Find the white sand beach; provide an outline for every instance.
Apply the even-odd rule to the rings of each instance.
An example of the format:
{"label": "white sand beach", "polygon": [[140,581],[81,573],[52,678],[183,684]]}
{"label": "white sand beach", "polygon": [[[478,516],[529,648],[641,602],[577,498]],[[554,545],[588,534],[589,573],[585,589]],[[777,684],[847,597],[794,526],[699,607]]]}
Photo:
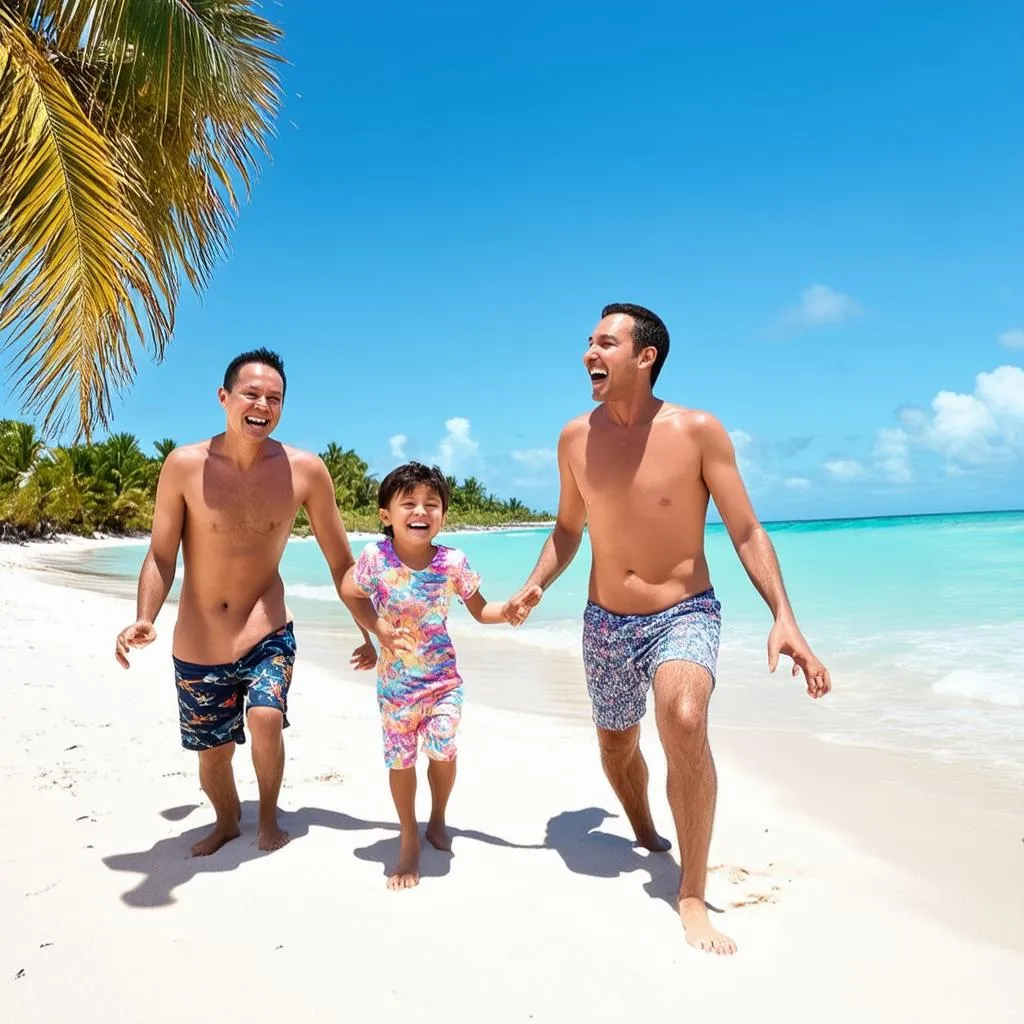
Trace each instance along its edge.
{"label": "white sand beach", "polygon": [[[0,879],[0,1020],[21,1023],[63,1020],[153,1022],[193,1020],[568,1022],[578,1020],[1011,1022],[1024,1007],[1024,800],[958,768],[818,743],[777,732],[713,729],[720,789],[708,898],[715,923],[739,942],[736,957],[717,959],[688,948],[673,906],[678,860],[637,850],[602,773],[591,729],[539,715],[483,707],[472,698],[474,673],[503,671],[468,648],[461,660],[467,688],[458,777],[450,808],[454,856],[425,849],[419,888],[397,893],[386,890],[384,871],[397,852],[397,825],[387,786],[373,691],[347,669],[348,648],[338,650],[338,669],[328,674],[302,658],[302,621],[296,623],[299,653],[290,699],[282,821],[294,840],[278,853],[262,854],[255,846],[255,785],[247,744],[234,757],[243,804],[243,836],[209,858],[192,859],[187,851],[212,820],[196,776],[195,757],[180,748],[169,650],[175,607],[167,605],[158,623],[159,640],[121,671],[112,655],[115,633],[134,617],[134,605],[120,597],[64,587],[59,573],[32,571],[46,546],[0,546],[0,639],[7,686],[0,724],[0,781],[5,828]],[[655,818],[666,835],[672,826],[660,782],[664,767],[650,715],[645,725]],[[504,660],[508,687],[533,669],[526,649],[520,661]]]}

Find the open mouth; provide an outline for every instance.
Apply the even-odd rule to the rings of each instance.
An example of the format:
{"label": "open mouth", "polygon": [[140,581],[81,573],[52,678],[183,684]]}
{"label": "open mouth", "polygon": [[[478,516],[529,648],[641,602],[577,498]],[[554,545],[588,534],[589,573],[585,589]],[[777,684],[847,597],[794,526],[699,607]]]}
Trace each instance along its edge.
{"label": "open mouth", "polygon": [[246,415],[244,422],[248,425],[260,428],[266,427],[269,423],[269,419],[263,419]]}
{"label": "open mouth", "polygon": [[589,371],[589,375],[591,380],[594,384],[602,382],[607,379],[608,375],[607,371],[599,368],[594,368]]}
{"label": "open mouth", "polygon": [[429,524],[425,523],[409,523],[408,526],[409,529],[414,531],[425,532],[429,529]]}

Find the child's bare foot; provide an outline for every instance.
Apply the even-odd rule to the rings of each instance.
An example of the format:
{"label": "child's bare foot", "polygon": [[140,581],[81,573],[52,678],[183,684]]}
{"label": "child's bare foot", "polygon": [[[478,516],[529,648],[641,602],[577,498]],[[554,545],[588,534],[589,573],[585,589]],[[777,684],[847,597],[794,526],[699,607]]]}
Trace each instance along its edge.
{"label": "child's bare foot", "polygon": [[451,852],[451,839],[445,823],[443,819],[438,821],[430,821],[426,830],[426,839],[437,849],[444,852]]}
{"label": "child's bare foot", "polygon": [[736,945],[734,941],[716,930],[711,925],[703,899],[685,898],[679,901],[679,912],[684,928],[685,936],[689,944],[704,951],[722,955],[730,955],[736,952]]}
{"label": "child's bare foot", "polygon": [[414,835],[410,838],[402,837],[399,859],[395,868],[388,878],[387,887],[391,890],[407,889],[417,886],[419,882],[419,861],[420,849],[418,836]]}

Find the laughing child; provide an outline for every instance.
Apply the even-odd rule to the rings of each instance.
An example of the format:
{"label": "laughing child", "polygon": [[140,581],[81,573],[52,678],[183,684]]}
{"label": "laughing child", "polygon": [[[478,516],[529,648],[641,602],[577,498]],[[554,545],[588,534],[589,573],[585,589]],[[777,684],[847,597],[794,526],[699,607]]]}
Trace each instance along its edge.
{"label": "laughing child", "polygon": [[[381,643],[377,688],[386,763],[401,830],[399,860],[387,883],[392,890],[418,885],[420,844],[415,815],[416,763],[420,744],[427,756],[432,806],[426,837],[434,847],[448,852],[452,847],[445,822],[445,810],[456,776],[456,734],[461,715],[463,687],[446,621],[453,594],[459,597],[478,623],[504,623],[501,603],[486,602],[479,589],[480,579],[461,550],[433,543],[444,524],[450,498],[449,482],[438,468],[411,462],[392,470],[379,485],[378,503],[385,539],[367,545],[344,579],[343,594],[357,621],[376,634]],[[369,612],[360,598],[368,598],[374,613]]]}

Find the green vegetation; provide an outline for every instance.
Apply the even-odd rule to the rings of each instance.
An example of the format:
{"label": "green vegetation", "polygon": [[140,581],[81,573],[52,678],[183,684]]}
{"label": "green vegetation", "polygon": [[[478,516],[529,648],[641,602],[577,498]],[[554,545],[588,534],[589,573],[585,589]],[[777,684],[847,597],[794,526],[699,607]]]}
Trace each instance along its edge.
{"label": "green vegetation", "polygon": [[[176,445],[171,438],[154,442],[152,456],[145,454],[133,434],[115,433],[101,442],[48,448],[31,423],[0,419],[0,539],[45,537],[60,533],[89,535],[95,532],[127,534],[148,532],[151,524],[156,483],[164,459]],[[320,454],[332,475],[339,507],[348,530],[375,531],[380,528],[376,508],[377,480],[368,473],[368,465],[355,452],[332,443]],[[449,526],[495,526],[517,522],[535,522],[551,517],[531,510],[516,498],[502,500],[486,492],[480,481],[471,477],[459,483],[452,477],[452,501],[448,517]],[[308,533],[308,521],[301,509],[293,527],[297,533]]]}

